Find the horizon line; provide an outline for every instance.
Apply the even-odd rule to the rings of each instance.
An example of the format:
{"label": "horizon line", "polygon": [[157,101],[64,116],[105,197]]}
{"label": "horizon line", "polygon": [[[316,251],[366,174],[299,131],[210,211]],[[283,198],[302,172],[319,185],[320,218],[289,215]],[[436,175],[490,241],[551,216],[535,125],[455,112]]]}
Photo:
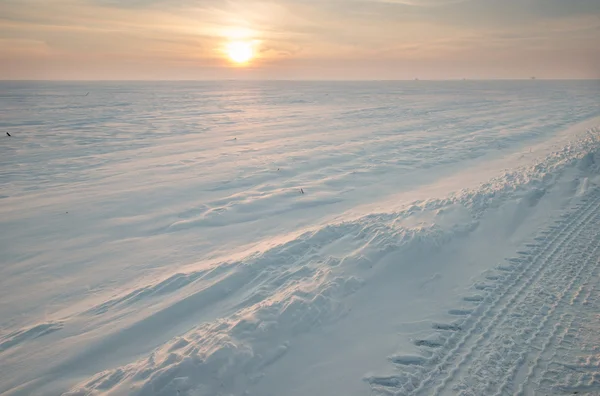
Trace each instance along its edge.
{"label": "horizon line", "polygon": [[443,79],[425,78],[403,79],[321,79],[317,78],[295,79],[241,79],[227,78],[205,79],[0,79],[0,82],[397,82],[452,82],[475,81],[600,81],[600,78],[540,78],[536,77],[518,78],[453,78]]}

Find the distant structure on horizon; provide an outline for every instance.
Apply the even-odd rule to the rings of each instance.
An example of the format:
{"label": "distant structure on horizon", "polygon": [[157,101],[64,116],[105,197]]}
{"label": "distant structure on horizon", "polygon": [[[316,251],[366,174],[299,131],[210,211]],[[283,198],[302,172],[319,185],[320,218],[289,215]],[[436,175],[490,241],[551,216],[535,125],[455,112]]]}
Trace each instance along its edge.
{"label": "distant structure on horizon", "polygon": [[537,77],[533,76],[532,75],[531,80],[535,80],[536,78]]}

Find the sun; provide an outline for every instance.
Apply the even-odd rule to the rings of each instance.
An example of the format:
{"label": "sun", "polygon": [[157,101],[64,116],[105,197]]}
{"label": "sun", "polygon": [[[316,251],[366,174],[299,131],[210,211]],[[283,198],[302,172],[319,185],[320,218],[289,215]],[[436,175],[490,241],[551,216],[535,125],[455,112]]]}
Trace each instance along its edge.
{"label": "sun", "polygon": [[245,64],[252,60],[254,56],[254,51],[253,46],[251,42],[237,41],[228,43],[226,50],[227,54],[231,61],[237,64]]}

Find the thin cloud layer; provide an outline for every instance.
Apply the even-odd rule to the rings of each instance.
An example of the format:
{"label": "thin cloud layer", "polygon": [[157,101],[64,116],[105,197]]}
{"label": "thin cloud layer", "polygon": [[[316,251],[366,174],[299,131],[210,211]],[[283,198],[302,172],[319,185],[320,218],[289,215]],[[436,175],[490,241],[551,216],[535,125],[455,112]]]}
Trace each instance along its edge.
{"label": "thin cloud layer", "polygon": [[[39,79],[185,79],[226,78],[371,79],[376,78],[525,78],[531,75],[549,78],[600,78],[600,3],[596,0],[411,0],[219,0],[0,0],[0,78]],[[230,40],[252,40],[257,43],[258,56],[245,68],[232,67],[223,50]]]}

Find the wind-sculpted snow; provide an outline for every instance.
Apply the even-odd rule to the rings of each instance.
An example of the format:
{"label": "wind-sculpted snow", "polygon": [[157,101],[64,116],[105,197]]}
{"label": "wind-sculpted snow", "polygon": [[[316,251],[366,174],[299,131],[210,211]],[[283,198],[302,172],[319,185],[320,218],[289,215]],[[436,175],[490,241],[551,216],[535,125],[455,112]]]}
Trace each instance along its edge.
{"label": "wind-sculpted snow", "polygon": [[[353,221],[329,225],[241,262],[218,265],[231,267],[230,271],[219,280],[181,302],[156,314],[162,316],[159,323],[176,320],[178,315],[190,315],[209,301],[214,293],[223,300],[236,295],[241,302],[231,308],[232,315],[207,323],[168,342],[145,359],[117,369],[101,373],[75,390],[73,394],[87,394],[95,389],[102,389],[125,383],[129,392],[145,395],[167,395],[191,391],[204,395],[243,393],[250,383],[260,380],[262,371],[286,353],[292,339],[300,334],[339,318],[350,308],[344,304],[344,298],[359,289],[366,280],[348,274],[359,274],[375,265],[383,255],[407,249],[433,249],[450,240],[467,234],[477,228],[477,221],[489,208],[518,196],[530,201],[541,191],[550,188],[559,173],[575,164],[588,164],[600,147],[599,129],[592,129],[586,137],[551,155],[532,166],[516,170],[494,179],[475,190],[467,190],[447,199],[413,203],[407,211],[369,215]],[[457,206],[469,211],[470,219],[447,227],[434,224],[437,217],[443,218],[445,210],[456,210]],[[415,212],[434,211],[433,225],[407,229],[400,222]],[[354,249],[353,254],[338,257],[321,253],[342,239]],[[421,366],[428,362],[424,357],[403,355],[390,358],[392,362],[405,366]],[[452,309],[448,313],[454,316],[472,316],[473,309]],[[513,266],[499,267],[499,271],[513,271]],[[436,342],[423,342],[426,347],[437,347]],[[171,309],[179,312],[171,316]]]}
{"label": "wind-sculpted snow", "polygon": [[[599,184],[600,114],[595,88],[579,83],[531,83],[528,89],[512,83],[428,83],[380,84],[236,83],[179,85],[13,85],[2,97],[4,126],[13,136],[1,146],[0,205],[3,263],[0,269],[0,391],[13,395],[69,394],[196,395],[405,394],[435,392],[531,393],[535,389],[594,389],[595,383],[582,378],[550,379],[549,367],[555,364],[594,365],[570,359],[563,336],[570,325],[554,325],[557,314],[575,323],[582,315],[562,309],[568,301],[596,303],[590,288],[597,276],[594,245],[572,253],[568,248],[581,234],[591,239]],[[554,287],[558,300],[534,324],[504,319],[537,298],[542,305],[551,302],[535,290]],[[483,380],[498,350],[503,344],[511,354],[492,383]],[[496,327],[529,334],[509,347]],[[527,342],[537,343],[540,351],[530,368],[525,368]],[[586,351],[594,336],[589,325],[579,344]],[[566,212],[565,231],[547,226]],[[25,108],[33,103],[41,107],[34,117]],[[576,278],[554,278],[564,269]],[[559,260],[566,255],[585,267]],[[588,199],[579,212],[572,207]]]}
{"label": "wind-sculpted snow", "polygon": [[[566,215],[532,244],[516,258],[508,259],[509,265],[497,267],[497,272],[507,274],[486,278],[494,282],[485,298],[475,301],[476,308],[464,312],[465,318],[446,328],[433,326],[438,333],[434,344],[419,340],[414,344],[421,348],[424,356],[398,356],[389,358],[392,363],[407,366],[418,360],[418,370],[401,368],[397,374],[366,377],[376,394],[429,395],[531,394],[580,393],[597,393],[600,389],[600,367],[586,362],[596,359],[598,342],[597,321],[589,325],[599,307],[597,299],[589,300],[600,277],[598,272],[600,241],[597,223],[600,218],[600,191],[597,187],[574,213]],[[564,361],[578,360],[572,367]]]}

